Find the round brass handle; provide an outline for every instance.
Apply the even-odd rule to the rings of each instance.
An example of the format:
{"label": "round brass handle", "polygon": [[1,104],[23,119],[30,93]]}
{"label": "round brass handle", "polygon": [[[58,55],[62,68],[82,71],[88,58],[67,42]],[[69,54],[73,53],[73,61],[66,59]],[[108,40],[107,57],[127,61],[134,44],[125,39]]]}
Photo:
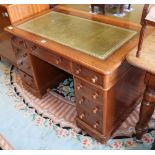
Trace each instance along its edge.
{"label": "round brass handle", "polygon": [[97,128],[99,124],[99,123],[96,122],[93,126],[95,128]]}
{"label": "round brass handle", "polygon": [[80,104],[84,103],[84,97],[80,98],[82,99],[79,99],[78,103]]}
{"label": "round brass handle", "polygon": [[98,108],[96,106],[93,111],[94,114],[96,114],[98,110]]}
{"label": "round brass handle", "polygon": [[61,59],[59,57],[55,62],[57,65],[61,63]]}
{"label": "round brass handle", "polygon": [[76,74],[78,74],[82,71],[81,70],[80,68],[76,70]]}
{"label": "round brass handle", "polygon": [[85,114],[83,113],[79,116],[82,120],[84,118]]}
{"label": "round brass handle", "polygon": [[96,83],[98,79],[98,77],[97,76],[93,76],[95,77],[91,78],[92,83]]}
{"label": "round brass handle", "polygon": [[80,84],[77,86],[77,90],[80,90],[83,86]]}
{"label": "round brass handle", "polygon": [[92,98],[95,99],[100,95],[96,92],[94,92],[96,93],[92,95]]}

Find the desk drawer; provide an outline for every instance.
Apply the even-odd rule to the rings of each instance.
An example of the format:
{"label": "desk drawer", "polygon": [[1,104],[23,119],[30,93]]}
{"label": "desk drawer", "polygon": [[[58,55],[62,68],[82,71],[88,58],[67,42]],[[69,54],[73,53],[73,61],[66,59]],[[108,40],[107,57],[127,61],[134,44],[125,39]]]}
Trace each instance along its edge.
{"label": "desk drawer", "polygon": [[72,67],[73,71],[74,74],[92,83],[100,86],[103,86],[103,75],[101,74],[88,69],[80,65],[73,63]]}
{"label": "desk drawer", "polygon": [[83,98],[81,97],[83,97],[87,99],[91,102],[95,104],[99,104],[103,105],[103,90],[96,87],[92,85],[77,78],[74,78],[75,88],[76,96]]}
{"label": "desk drawer", "polygon": [[71,69],[69,60],[66,59],[61,56],[58,55],[49,50],[39,47],[36,45],[32,43],[27,43],[28,47],[29,50],[30,48],[31,53],[36,56],[42,59],[43,60],[44,60],[53,65],[64,70],[68,72],[70,72]]}
{"label": "desk drawer", "polygon": [[22,82],[26,83],[28,85],[33,88],[36,88],[35,82],[33,78],[27,74],[20,70],[18,70],[19,73],[22,80]]}
{"label": "desk drawer", "polygon": [[91,101],[83,96],[79,96],[77,97],[76,98],[76,104],[77,108],[84,109],[87,111],[90,111],[88,112],[94,116],[92,117],[97,117],[98,118],[102,117],[103,113],[103,105],[96,103],[91,102]]}
{"label": "desk drawer", "polygon": [[28,57],[27,51],[23,49],[16,46],[13,46],[13,49],[15,54],[18,67],[18,68],[22,70],[28,74],[32,76],[32,71],[30,65],[30,63]]}
{"label": "desk drawer", "polygon": [[22,48],[27,48],[26,45],[25,39],[24,41],[22,38],[15,36],[14,35],[11,39],[12,43]]}
{"label": "desk drawer", "polygon": [[96,130],[100,132],[104,131],[103,130],[103,117],[102,116],[100,117],[95,117],[94,114],[93,114],[87,110],[81,108],[77,108],[77,110],[78,118],[82,120],[82,121],[86,123],[90,126],[94,128]]}

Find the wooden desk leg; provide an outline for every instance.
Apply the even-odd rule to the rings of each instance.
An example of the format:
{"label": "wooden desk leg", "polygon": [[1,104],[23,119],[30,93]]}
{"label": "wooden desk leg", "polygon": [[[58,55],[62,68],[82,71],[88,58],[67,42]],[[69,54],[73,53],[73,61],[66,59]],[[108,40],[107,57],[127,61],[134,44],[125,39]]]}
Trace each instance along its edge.
{"label": "wooden desk leg", "polygon": [[139,141],[142,138],[143,134],[147,132],[148,128],[148,124],[154,111],[155,107],[155,90],[153,90],[149,88],[148,87],[145,91],[143,100],[141,104],[139,118],[138,124],[137,122],[136,127],[136,137]]}

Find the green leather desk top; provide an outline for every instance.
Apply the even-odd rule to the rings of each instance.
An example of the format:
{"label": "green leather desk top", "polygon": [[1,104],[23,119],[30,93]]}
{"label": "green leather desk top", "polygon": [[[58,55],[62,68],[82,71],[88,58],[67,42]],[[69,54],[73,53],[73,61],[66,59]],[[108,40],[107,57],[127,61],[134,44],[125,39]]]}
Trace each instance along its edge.
{"label": "green leather desk top", "polygon": [[52,11],[52,12],[46,14],[35,18],[29,21],[19,25],[17,27],[25,31],[31,32],[31,33],[48,39],[59,43],[81,51],[92,56],[94,56],[100,59],[104,59],[106,58],[125,43],[126,42],[132,38],[136,33],[135,31],[130,30],[98,22],[82,18],[57,12]]}

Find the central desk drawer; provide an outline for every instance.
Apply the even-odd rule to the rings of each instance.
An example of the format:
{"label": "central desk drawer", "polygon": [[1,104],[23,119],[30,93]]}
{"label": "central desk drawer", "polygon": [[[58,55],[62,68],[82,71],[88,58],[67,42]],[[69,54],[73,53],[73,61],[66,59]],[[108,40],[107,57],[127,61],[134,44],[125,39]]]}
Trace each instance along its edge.
{"label": "central desk drawer", "polygon": [[30,48],[31,53],[36,56],[45,61],[46,61],[51,64],[56,66],[57,67],[62,69],[68,72],[70,72],[71,69],[69,60],[66,59],[61,56],[58,55],[49,50],[39,47],[36,45],[32,43],[28,43],[28,48]]}
{"label": "central desk drawer", "polygon": [[103,87],[103,75],[99,73],[86,68],[78,64],[73,63],[72,67],[73,71],[73,73],[81,78],[82,78],[92,83]]}

